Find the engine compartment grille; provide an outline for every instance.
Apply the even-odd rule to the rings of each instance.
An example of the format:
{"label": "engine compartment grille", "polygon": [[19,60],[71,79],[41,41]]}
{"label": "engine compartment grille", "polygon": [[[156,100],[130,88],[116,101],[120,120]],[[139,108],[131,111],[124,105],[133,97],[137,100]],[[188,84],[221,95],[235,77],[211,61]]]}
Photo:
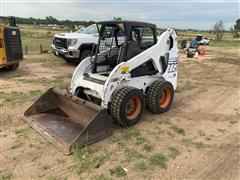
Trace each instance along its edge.
{"label": "engine compartment grille", "polygon": [[63,48],[67,49],[67,39],[63,38],[59,38],[55,37],[53,43],[55,46],[55,47],[59,48]]}
{"label": "engine compartment grille", "polygon": [[20,30],[18,28],[14,28],[10,27],[4,29],[4,34],[5,46],[7,47],[6,50],[7,55],[7,59],[9,62],[19,60],[23,58],[22,48],[21,37]]}

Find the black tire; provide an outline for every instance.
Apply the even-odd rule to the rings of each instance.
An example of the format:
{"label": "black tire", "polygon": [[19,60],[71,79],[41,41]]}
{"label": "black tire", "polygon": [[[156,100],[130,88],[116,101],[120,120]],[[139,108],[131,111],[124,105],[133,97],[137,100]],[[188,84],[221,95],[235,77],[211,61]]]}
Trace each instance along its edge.
{"label": "black tire", "polygon": [[15,70],[19,67],[19,63],[16,63],[12,65],[6,67],[6,70],[11,71]]}
{"label": "black tire", "polygon": [[67,63],[76,64],[76,65],[80,63],[81,61],[87,57],[89,57],[91,54],[91,50],[84,50],[80,53],[80,57],[78,58],[64,58],[64,59]]}
{"label": "black tire", "polygon": [[84,59],[90,56],[92,51],[90,50],[82,50],[84,51],[80,52],[80,62]]}
{"label": "black tire", "polygon": [[143,93],[141,90],[131,87],[126,86],[118,90],[114,95],[111,103],[111,107],[110,111],[112,116],[114,120],[118,122],[121,126],[126,127],[132,126],[138,123],[140,120],[143,114],[145,107],[145,98]]}
{"label": "black tire", "polygon": [[174,89],[171,83],[164,80],[158,80],[154,82],[153,82],[149,88],[148,89],[146,98],[147,104],[147,108],[153,113],[154,113],[158,114],[163,113],[169,110],[171,106],[173,100],[174,94]]}
{"label": "black tire", "polygon": [[77,65],[79,62],[79,60],[77,59],[68,58],[64,58],[64,60],[68,63],[75,65]]}

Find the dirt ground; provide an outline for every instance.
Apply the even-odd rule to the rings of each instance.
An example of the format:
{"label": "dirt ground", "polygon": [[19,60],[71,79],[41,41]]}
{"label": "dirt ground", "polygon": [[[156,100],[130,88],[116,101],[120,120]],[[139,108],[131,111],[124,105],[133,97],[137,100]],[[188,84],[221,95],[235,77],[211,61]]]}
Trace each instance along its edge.
{"label": "dirt ground", "polygon": [[13,72],[0,72],[0,153],[1,157],[0,168],[0,179],[115,179],[119,178],[124,179],[240,179],[239,128],[240,102],[239,90],[240,72],[240,53],[238,48],[227,48],[208,47],[206,56],[195,59],[186,59],[185,55],[181,52],[178,86],[171,110],[161,115],[156,115],[146,112],[141,122],[132,128],[124,129],[114,125],[114,133],[112,137],[88,147],[76,151],[73,155],[65,156],[23,121],[23,112],[45,91],[51,87],[65,88],[69,83],[75,67],[49,54],[25,56],[25,60],[21,64],[20,68]]}

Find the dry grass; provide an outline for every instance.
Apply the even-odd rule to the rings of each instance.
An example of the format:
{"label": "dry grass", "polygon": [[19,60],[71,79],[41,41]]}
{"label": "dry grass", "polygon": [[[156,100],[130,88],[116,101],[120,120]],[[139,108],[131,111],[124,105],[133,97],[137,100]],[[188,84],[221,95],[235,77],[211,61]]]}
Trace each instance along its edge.
{"label": "dry grass", "polygon": [[25,48],[27,45],[29,53],[36,53],[40,52],[40,45],[42,45],[44,50],[46,50],[50,51],[51,49],[52,40],[54,35],[60,33],[68,31],[65,29],[60,30],[58,29],[54,29],[46,27],[35,27],[31,25],[20,25],[22,36],[22,40],[24,52],[25,52]]}
{"label": "dry grass", "polygon": [[[0,139],[5,150],[0,151],[3,155],[2,164],[7,168],[1,169],[0,179],[20,178],[25,179],[115,179],[119,178],[126,179],[136,179],[140,177],[144,179],[170,179],[182,179],[188,177],[192,179],[208,179],[205,164],[214,169],[214,165],[224,166],[226,170],[228,166],[233,167],[234,164],[227,164],[225,157],[227,150],[234,153],[234,144],[231,139],[238,133],[238,117],[239,109],[234,109],[233,114],[228,105],[223,107],[230,112],[224,113],[221,105],[225,102],[229,105],[233,104],[231,97],[235,95],[236,83],[239,77],[236,73],[238,69],[237,57],[229,60],[228,55],[233,53],[224,54],[221,48],[211,47],[209,52],[217,57],[210,59],[203,58],[197,61],[181,59],[178,87],[171,110],[166,113],[158,115],[147,112],[141,122],[134,127],[124,129],[114,124],[114,135],[109,139],[81,149],[75,149],[73,155],[69,156],[63,155],[34,131],[27,127],[23,119],[23,113],[28,107],[44,90],[53,86],[63,88],[70,83],[72,73],[75,67],[69,65],[49,54],[27,56],[25,60],[17,71],[9,73],[0,71],[1,81],[1,126]],[[24,34],[23,41],[28,42],[37,47],[41,39],[46,39],[46,46],[50,45],[50,38],[44,33],[48,30],[40,30],[36,34],[37,38],[29,34]],[[24,27],[26,32],[35,32],[36,29]],[[226,81],[218,80],[222,78],[229,78],[234,85]],[[183,36],[190,37],[196,35],[187,33]],[[230,95],[224,96],[228,91],[232,91]],[[235,156],[227,153],[227,158]],[[228,47],[235,51],[237,47]],[[39,38],[39,42],[31,41]],[[216,98],[212,98],[216,94],[220,94]],[[199,105],[206,108],[198,109]],[[216,158],[222,162],[215,162]],[[209,90],[216,89],[213,93]],[[191,175],[192,171],[196,174]]]}

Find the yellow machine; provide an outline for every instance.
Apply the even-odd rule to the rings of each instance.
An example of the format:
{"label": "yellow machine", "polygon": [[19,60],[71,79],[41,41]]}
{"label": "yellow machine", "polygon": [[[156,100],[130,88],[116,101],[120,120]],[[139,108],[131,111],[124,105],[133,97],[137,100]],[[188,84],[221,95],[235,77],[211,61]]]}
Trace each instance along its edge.
{"label": "yellow machine", "polygon": [[20,29],[16,26],[16,22],[14,17],[1,17],[0,15],[0,69],[4,68],[9,70],[13,70],[17,68],[19,65],[19,61],[23,59],[22,47]]}

